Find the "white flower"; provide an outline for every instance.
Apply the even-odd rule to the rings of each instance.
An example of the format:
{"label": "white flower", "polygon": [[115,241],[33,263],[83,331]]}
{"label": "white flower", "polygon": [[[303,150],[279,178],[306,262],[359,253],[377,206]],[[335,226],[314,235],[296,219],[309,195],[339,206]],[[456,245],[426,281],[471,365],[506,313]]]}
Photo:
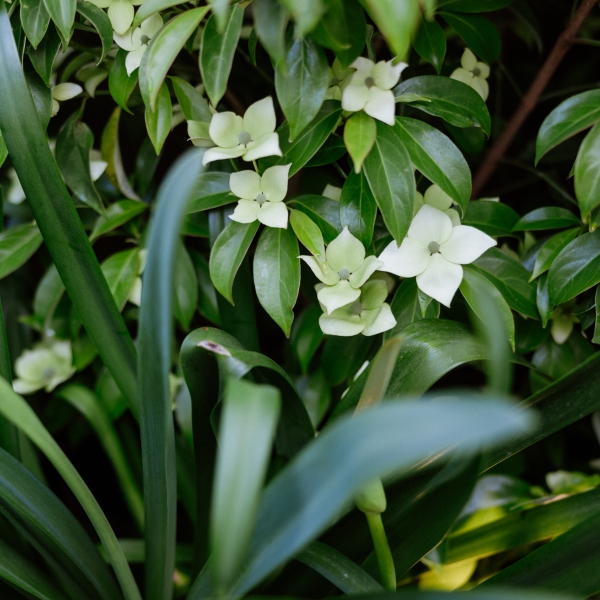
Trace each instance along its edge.
{"label": "white flower", "polygon": [[551,335],[556,344],[561,345],[567,341],[573,331],[574,323],[580,322],[576,316],[572,314],[572,302],[567,305],[555,308],[550,316],[551,326]]}
{"label": "white flower", "polygon": [[402,62],[395,65],[390,62],[381,61],[376,64],[368,59],[359,56],[349,67],[356,69],[349,82],[344,88],[342,94],[342,107],[344,111],[355,112],[363,110],[369,115],[389,125],[394,125],[395,105],[394,95],[391,90],[399,80],[401,73],[408,65]]}
{"label": "white flower", "polygon": [[113,28],[116,33],[122,35],[130,28],[134,18],[134,6],[138,6],[142,4],[144,0],[89,0],[95,5],[100,8],[108,8],[107,13]]}
{"label": "white flower", "polygon": [[374,256],[370,256],[365,259],[365,250],[363,244],[349,232],[346,226],[341,233],[327,246],[325,253],[326,261],[322,263],[313,256],[300,256],[308,265],[318,279],[326,285],[318,290],[317,295],[327,314],[331,314],[334,310],[355,302],[360,296],[360,288],[367,280],[383,263]]}
{"label": "white flower", "polygon": [[[322,331],[327,334],[339,336],[352,336],[361,333],[366,336],[371,336],[389,330],[397,324],[389,305],[385,301],[388,291],[385,281],[376,279],[365,283],[357,300],[320,317],[319,322]],[[324,288],[324,283],[317,286],[319,292]]]}
{"label": "white flower", "polygon": [[321,195],[326,198],[339,202],[341,197],[342,188],[328,184],[327,183]]}
{"label": "white flower", "polygon": [[51,342],[45,342],[38,344],[31,350],[27,350],[15,361],[15,371],[18,378],[13,381],[13,389],[20,394],[28,394],[45,387],[47,392],[51,392],[56,386],[70,378],[76,372],[72,364],[72,354],[70,341],[55,340]]}
{"label": "white flower", "polygon": [[450,218],[440,210],[425,204],[413,219],[407,234],[399,248],[394,240],[387,246],[379,258],[384,264],[379,270],[390,272],[403,277],[416,277],[418,288],[447,307],[449,305],[463,278],[462,264],[469,264],[490,248],[496,245],[496,241],[486,234],[473,227],[461,225],[453,227]]}
{"label": "white flower", "polygon": [[147,48],[147,45],[150,40],[161,28],[163,24],[162,17],[157,13],[142,22],[140,26],[135,28],[129,28],[124,34],[120,34],[115,31],[112,35],[116,44],[128,52],[125,62],[127,73],[129,75],[140,66],[142,58]]}
{"label": "white flower", "polygon": [[203,160],[203,166],[215,160],[241,157],[248,162],[267,156],[283,156],[279,144],[279,135],[275,132],[276,118],[272,99],[270,96],[251,105],[247,110],[243,118],[232,112],[217,113],[213,115],[209,129],[210,137],[216,146],[206,151]]}
{"label": "white flower", "polygon": [[332,99],[340,101],[342,100],[342,92],[345,86],[353,74],[353,70],[349,68],[345,69],[342,68],[337,58],[336,58],[333,63],[332,67],[330,69],[330,86],[326,92],[325,99]]}
{"label": "white flower", "polygon": [[490,67],[485,63],[478,61],[474,54],[470,49],[466,48],[461,58],[461,63],[462,67],[455,70],[449,77],[462,82],[472,87],[481,96],[484,101],[487,99],[489,92],[489,86],[486,80],[490,74]]}
{"label": "white flower", "polygon": [[58,113],[60,107],[59,102],[65,101],[73,98],[83,92],[83,88],[77,84],[71,83],[62,83],[52,87],[51,93],[52,101],[52,118]]}
{"label": "white flower", "polygon": [[267,226],[279,228],[287,228],[288,218],[288,210],[283,201],[288,191],[288,176],[291,163],[284,166],[274,166],[266,169],[262,177],[255,172],[251,170],[232,173],[230,177],[230,186],[232,193],[241,198],[230,218],[240,223],[250,223],[258,220]]}
{"label": "white flower", "polygon": [[416,215],[422,206],[426,204],[434,207],[443,212],[450,217],[453,227],[461,224],[460,218],[457,211],[451,207],[454,202],[451,197],[446,194],[437,184],[432,184],[425,192],[424,196],[418,192],[416,193],[414,215]]}

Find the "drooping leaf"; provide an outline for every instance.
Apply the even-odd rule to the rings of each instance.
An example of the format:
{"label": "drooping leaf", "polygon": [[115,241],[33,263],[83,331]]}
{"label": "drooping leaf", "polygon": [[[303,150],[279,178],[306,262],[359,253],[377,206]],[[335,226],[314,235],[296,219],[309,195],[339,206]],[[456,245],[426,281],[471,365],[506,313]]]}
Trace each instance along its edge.
{"label": "drooping leaf", "polygon": [[351,173],[346,180],[343,187],[339,204],[340,220],[341,227],[348,226],[350,232],[362,242],[365,247],[369,247],[372,241],[377,211],[377,205],[364,173]]}
{"label": "drooping leaf", "polygon": [[154,148],[157,155],[161,152],[162,148],[171,128],[172,114],[172,105],[169,90],[167,84],[163,83],[157,96],[154,109],[147,107],[145,113],[146,128]]}
{"label": "drooping leaf", "polygon": [[308,33],[314,29],[323,13],[325,8],[323,0],[282,0],[282,3],[290,13],[296,23],[296,34],[298,38],[302,38]]}
{"label": "drooping leaf", "polygon": [[446,39],[443,31],[440,25],[434,20],[429,21],[426,19],[422,19],[421,24],[416,37],[413,43],[415,50],[419,56],[431,64],[440,76],[446,50]]}
{"label": "drooping leaf", "polygon": [[136,86],[138,81],[138,68],[129,76],[125,65],[125,61],[128,54],[126,50],[120,48],[116,56],[109,73],[109,90],[114,101],[124,110],[130,113],[132,112],[128,107],[128,101]]}
{"label": "drooping leaf", "polygon": [[581,230],[578,228],[572,228],[555,235],[546,242],[540,249],[535,260],[534,269],[530,280],[532,280],[548,270],[552,265],[555,259],[566,246],[577,237]]}
{"label": "drooping leaf", "polygon": [[212,115],[207,102],[196,88],[186,81],[176,76],[169,76],[171,82],[178,101],[186,119],[187,120],[210,122]]}
{"label": "drooping leaf", "polygon": [[36,48],[29,47],[25,50],[29,57],[34,68],[47,86],[49,86],[52,72],[52,67],[60,46],[60,38],[54,26],[52,25],[48,27],[45,35]]}
{"label": "drooping leaf", "polygon": [[90,21],[98,33],[102,43],[102,52],[97,64],[101,63],[111,49],[113,42],[113,29],[110,20],[105,12],[90,2],[85,1],[77,3],[77,11],[84,17]]}
{"label": "drooping leaf", "polygon": [[44,0],[44,3],[49,14],[52,20],[65,41],[71,40],[70,39],[76,11],[76,0]]}
{"label": "drooping leaf", "polygon": [[473,52],[476,56],[488,64],[496,61],[500,58],[501,46],[500,35],[495,27],[487,18],[477,15],[458,14],[442,11],[437,13],[455,30],[465,43]]}
{"label": "drooping leaf", "polygon": [[285,58],[286,51],[285,44],[285,31],[289,16],[283,5],[275,0],[255,0],[252,4],[252,12],[254,20],[254,27],[259,40],[275,63],[280,64]]}
{"label": "drooping leaf", "polygon": [[318,226],[322,233],[325,243],[328,244],[337,237],[342,230],[340,219],[340,204],[326,197],[315,195],[306,195],[294,199],[296,209],[306,214]]}
{"label": "drooping leaf", "polygon": [[104,215],[99,216],[90,235],[90,240],[92,241],[103,235],[110,232],[131,220],[143,212],[148,208],[146,204],[135,200],[122,200],[109,206]]}
{"label": "drooping leaf", "polygon": [[122,311],[131,292],[135,279],[138,275],[139,269],[139,250],[136,248],[128,250],[125,250],[112,255],[101,264],[102,270],[118,308]]}
{"label": "drooping leaf", "polygon": [[36,49],[46,33],[50,21],[50,17],[43,0],[24,0],[21,4],[21,9],[20,13],[23,29],[31,45]]}
{"label": "drooping leaf", "polygon": [[354,172],[358,174],[361,170],[363,162],[373,147],[377,134],[377,128],[375,120],[363,111],[360,111],[351,116],[346,122],[344,129],[344,143],[354,163]]}
{"label": "drooping leaf", "polygon": [[39,247],[42,242],[42,236],[38,228],[35,224],[25,224],[13,227],[0,233],[0,279],[5,277],[17,269],[27,261]]}
{"label": "drooping leaf", "polygon": [[325,261],[325,252],[323,236],[318,226],[312,221],[308,215],[300,211],[291,209],[290,212],[290,223],[297,238],[315,257],[322,261]]}

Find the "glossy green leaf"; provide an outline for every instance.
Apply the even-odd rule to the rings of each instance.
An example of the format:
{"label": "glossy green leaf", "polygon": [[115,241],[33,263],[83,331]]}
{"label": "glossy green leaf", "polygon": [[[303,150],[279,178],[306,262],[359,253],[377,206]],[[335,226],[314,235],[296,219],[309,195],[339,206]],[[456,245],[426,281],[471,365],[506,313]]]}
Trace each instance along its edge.
{"label": "glossy green leaf", "polygon": [[548,289],[552,306],[566,302],[580,293],[600,282],[600,229],[594,232],[586,233],[570,242],[555,259],[550,268],[548,278]]}
{"label": "glossy green leaf", "polygon": [[477,15],[470,15],[451,13],[442,11],[438,13],[457,33],[478,58],[489,64],[498,60],[500,56],[501,48],[500,36],[496,28],[487,18]]}
{"label": "glossy green leaf", "polygon": [[318,226],[311,220],[309,216],[302,212],[292,209],[290,212],[290,224],[298,240],[317,258],[323,262],[325,259],[325,250],[323,236]]}
{"label": "glossy green leaf", "polygon": [[125,61],[128,54],[126,50],[119,48],[116,56],[109,73],[109,90],[114,101],[124,110],[131,113],[128,107],[128,101],[136,86],[138,81],[138,72],[137,68],[129,77],[126,70]]}
{"label": "glossy green leaf", "polygon": [[351,173],[346,180],[343,187],[339,204],[340,220],[341,227],[348,226],[350,232],[362,242],[365,247],[369,247],[372,241],[377,211],[377,205],[364,173]]}
{"label": "glossy green leaf", "polygon": [[261,159],[259,163],[262,170],[268,167],[279,164],[285,165],[291,163],[289,177],[291,177],[303,167],[318,151],[328,138],[337,125],[342,112],[340,102],[332,100],[326,100],[321,107],[317,115],[309,125],[291,143],[289,139],[290,135],[287,120],[277,130],[283,156],[265,159]]}
{"label": "glossy green leaf", "polygon": [[47,128],[52,114],[52,98],[50,89],[49,89],[35,70],[25,72],[28,87],[35,106],[36,111],[42,126],[45,130]]}
{"label": "glossy green leaf", "polygon": [[487,107],[479,94],[467,85],[463,83],[449,78],[430,75],[425,75],[411,78],[399,84],[394,90],[396,97],[407,94],[413,94],[429,101],[412,101],[410,105],[434,116],[440,117],[449,123],[457,127],[478,127],[489,136],[491,129],[491,119]]}
{"label": "glossy green leaf", "polygon": [[373,147],[377,134],[377,128],[375,120],[363,111],[360,111],[351,116],[346,122],[344,129],[344,143],[354,163],[354,172],[359,174],[365,159]]}
{"label": "glossy green leaf", "polygon": [[92,181],[90,169],[90,153],[94,144],[94,136],[90,128],[80,120],[79,112],[72,114],[65,122],[57,137],[55,154],[56,161],[66,183],[79,200],[83,202],[100,214],[104,213],[103,203]]}
{"label": "glossy green leaf", "polygon": [[147,205],[141,202],[134,200],[121,200],[109,206],[105,215],[99,216],[90,235],[90,240],[92,241],[110,232],[133,219],[147,209]]}
{"label": "glossy green leaf", "polygon": [[172,113],[172,105],[169,90],[167,85],[164,82],[157,96],[154,109],[147,107],[145,113],[146,128],[156,153],[158,155],[161,151],[165,141],[171,129]]}
{"label": "glossy green leaf", "polygon": [[0,233],[0,278],[5,277],[17,269],[27,261],[41,245],[42,237],[38,228],[36,225],[24,224],[6,230]]}
{"label": "glossy green leaf", "polygon": [[511,308],[524,315],[535,319],[539,318],[535,297],[535,286],[529,283],[530,274],[521,264],[497,248],[491,248],[472,264],[473,268],[490,280],[500,292]]}
{"label": "glossy green leaf", "polygon": [[556,258],[560,253],[570,242],[574,240],[581,231],[579,228],[572,228],[555,235],[546,242],[540,249],[535,260],[534,268],[532,273],[531,280],[535,279],[550,268]]}
{"label": "glossy green leaf", "polygon": [[106,56],[113,44],[113,29],[110,20],[105,12],[92,3],[85,1],[77,3],[77,10],[82,16],[90,21],[98,33],[100,37],[102,45],[102,52],[97,64],[99,65]]}
{"label": "glossy green leaf", "polygon": [[431,64],[440,76],[446,50],[446,40],[445,35],[440,25],[434,20],[428,21],[427,19],[423,19],[413,44],[415,50],[419,56]]}
{"label": "glossy green leaf", "polygon": [[138,26],[149,17],[165,9],[185,3],[185,0],[145,0],[141,6],[137,10],[132,25],[134,28]]}
{"label": "glossy green leaf", "polygon": [[171,82],[178,101],[186,120],[194,120],[210,122],[212,114],[209,108],[208,104],[199,91],[186,81],[178,77],[170,76],[169,78]]}
{"label": "glossy green leaf", "polygon": [[273,61],[277,64],[281,63],[285,58],[286,53],[285,42],[285,32],[289,16],[283,5],[275,0],[255,0],[251,5],[254,22],[254,27],[259,40],[266,50]]}
{"label": "glossy green leaf", "polygon": [[462,224],[473,226],[479,229],[490,236],[498,236],[509,235],[518,221],[520,217],[514,210],[504,203],[486,200],[468,202],[466,213],[462,219]]}
{"label": "glossy green leaf", "polygon": [[211,544],[213,548],[212,558],[217,586],[226,588],[233,582],[244,559],[254,524],[267,469],[281,405],[280,393],[276,388],[266,385],[257,385],[243,380],[229,379],[226,384],[219,431],[219,449],[216,462],[211,519]]}
{"label": "glossy green leaf", "polygon": [[167,22],[155,36],[151,39],[143,56],[139,71],[140,88],[145,104],[151,110],[155,110],[158,97],[166,75],[170,67],[190,36],[194,33],[201,21],[208,11],[210,7],[203,6],[182,13]]}
{"label": "glossy green leaf", "polygon": [[132,290],[134,282],[139,273],[139,250],[135,248],[129,250],[125,250],[112,255],[101,264],[102,270],[118,308],[122,311]]}
{"label": "glossy green leaf", "polygon": [[328,244],[337,237],[342,230],[340,219],[340,204],[326,197],[315,195],[306,195],[294,199],[295,208],[304,213],[318,226],[322,233],[325,243]]}
{"label": "glossy green leaf", "polygon": [[172,594],[175,547],[177,500],[176,469],[171,395],[169,381],[171,366],[172,322],[172,292],[180,231],[188,203],[192,196],[197,178],[203,170],[202,165],[203,149],[193,149],[182,156],[169,172],[157,195],[156,210],[150,225],[147,262],[144,275],[139,323],[138,346],[139,350],[138,367],[140,378],[140,425],[144,480],[146,567],[146,596],[148,600],[167,600]]}
{"label": "glossy green leaf", "polygon": [[219,30],[217,16],[213,14],[209,19],[203,32],[199,63],[203,82],[212,105],[216,107],[226,91],[234,56],[241,30],[244,12],[238,4],[230,9],[225,26],[221,33]]}
{"label": "glossy green leaf", "polygon": [[581,225],[580,219],[570,211],[566,209],[558,207],[545,207],[534,210],[520,218],[513,228],[513,231],[527,231],[551,229],[559,229]]}
{"label": "glossy green leaf", "polygon": [[275,88],[279,102],[288,122],[290,141],[294,140],[314,119],[322,106],[329,81],[329,68],[326,57],[322,49],[310,38],[295,40],[287,50],[285,60],[276,70],[275,77]]}
{"label": "glossy green leaf", "polygon": [[173,314],[184,330],[188,330],[192,319],[195,313],[198,302],[198,282],[193,264],[189,254],[183,244],[178,244],[177,251],[177,255],[174,269],[173,292]]}
{"label": "glossy green leaf", "polygon": [[202,174],[198,179],[197,186],[192,199],[187,208],[188,213],[193,213],[219,207],[236,201],[239,199],[230,192],[230,174],[219,172],[208,172]]}
{"label": "glossy green leaf", "polygon": [[209,263],[211,279],[217,291],[233,304],[233,284],[237,272],[259,227],[258,221],[248,224],[241,224],[234,221],[230,221],[217,239],[212,249]]}
{"label": "glossy green leaf", "polygon": [[567,139],[600,121],[600,90],[590,90],[570,97],[560,104],[546,117],[539,130],[536,142],[536,164],[550,150]]}
{"label": "glossy green leaf", "polygon": [[313,167],[326,165],[337,161],[346,154],[346,148],[342,137],[336,134],[332,134],[325,142],[314,156],[306,163],[305,167]]}
{"label": "glossy green leaf", "polygon": [[76,11],[76,0],[44,0],[44,3],[51,18],[58,30],[66,42],[70,39]]}
{"label": "glossy green leaf", "polygon": [[363,336],[342,337],[334,336],[328,336],[325,340],[319,363],[328,383],[332,386],[336,386],[347,380],[351,381],[364,363],[372,346],[372,340]]}
{"label": "glossy green leaf", "polygon": [[60,38],[53,26],[49,26],[45,35],[36,48],[28,47],[26,52],[30,59],[34,68],[46,85],[50,86],[50,80],[52,72],[52,67],[60,46]]}
{"label": "glossy green leaf", "polygon": [[413,216],[416,189],[411,160],[408,152],[392,128],[378,121],[377,126],[377,138],[374,146],[364,162],[364,172],[376,202],[381,212],[384,221],[388,229],[398,244],[402,242],[407,232]]}
{"label": "glossy green leaf", "polygon": [[314,305],[310,305],[300,313],[294,321],[291,332],[290,340],[293,351],[299,363],[303,373],[306,373],[309,365],[323,339],[323,335],[318,320],[322,313],[320,307]]}
{"label": "glossy green leaf", "polygon": [[24,0],[21,4],[20,16],[23,29],[31,45],[36,49],[43,38],[50,22],[50,17],[43,0]]}
{"label": "glossy green leaf", "polygon": [[286,229],[266,227],[260,236],[256,250],[253,264],[254,284],[259,301],[265,310],[282,329],[286,336],[289,337],[294,316],[293,309],[298,296],[300,283],[300,262],[298,258],[299,252],[298,244],[293,230],[290,226]]}
{"label": "glossy green leaf", "polygon": [[297,37],[301,38],[314,29],[323,13],[325,8],[323,0],[282,0],[282,3],[292,16],[296,24],[296,33]]}
{"label": "glossy green leaf", "polygon": [[433,183],[437,185],[458,204],[464,214],[471,195],[471,175],[469,167],[461,152],[448,137],[433,127],[421,121],[404,117],[397,117],[394,130],[407,150],[411,161],[415,167]]}
{"label": "glossy green leaf", "polygon": [[600,204],[600,178],[598,174],[600,163],[600,124],[596,124],[585,137],[579,149],[575,163],[574,170],[575,193],[580,206],[582,218],[587,221],[589,213]]}

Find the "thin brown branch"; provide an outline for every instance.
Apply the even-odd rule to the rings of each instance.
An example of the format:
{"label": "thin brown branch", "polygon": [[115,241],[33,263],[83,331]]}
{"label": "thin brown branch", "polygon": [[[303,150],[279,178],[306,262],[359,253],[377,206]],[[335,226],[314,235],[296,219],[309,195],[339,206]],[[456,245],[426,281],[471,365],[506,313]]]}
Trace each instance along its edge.
{"label": "thin brown branch", "polygon": [[598,0],[584,0],[571,21],[557,40],[551,52],[507,126],[485,158],[473,181],[473,189],[472,193],[474,198],[478,197],[519,130],[537,103],[540,96],[567,52],[572,45],[576,35],[590,12]]}

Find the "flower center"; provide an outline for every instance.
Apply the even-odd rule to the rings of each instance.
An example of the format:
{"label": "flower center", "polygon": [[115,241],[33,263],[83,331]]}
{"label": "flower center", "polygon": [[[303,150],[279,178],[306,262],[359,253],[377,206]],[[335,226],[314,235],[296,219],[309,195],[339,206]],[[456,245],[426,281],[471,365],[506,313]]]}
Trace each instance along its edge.
{"label": "flower center", "polygon": [[147,35],[143,35],[140,37],[140,41],[142,45],[147,45],[150,40],[150,39]]}
{"label": "flower center", "polygon": [[55,370],[50,367],[45,367],[42,372],[42,376],[43,378],[48,380],[53,378],[55,374]]}
{"label": "flower center", "polygon": [[356,314],[354,315],[359,315],[361,314],[363,310],[363,305],[358,301],[354,301],[350,308],[351,313]]}
{"label": "flower center", "polygon": [[338,274],[341,280],[347,280],[348,279],[350,275],[350,271],[345,267],[344,267],[338,271]]}
{"label": "flower center", "polygon": [[480,76],[481,72],[481,70],[477,67],[473,69],[472,73],[474,77],[476,77]]}
{"label": "flower center", "polygon": [[337,86],[339,85],[341,81],[340,79],[336,77],[332,77],[330,81],[330,86]]}
{"label": "flower center", "polygon": [[435,253],[439,252],[440,244],[435,241],[429,242],[428,249],[431,255]]}
{"label": "flower center", "polygon": [[248,144],[251,140],[251,135],[246,131],[241,131],[238,135],[238,142],[243,145],[244,145]]}
{"label": "flower center", "polygon": [[263,203],[267,201],[265,194],[261,192],[262,193],[257,194],[256,198],[255,199],[259,205],[265,204]]}
{"label": "flower center", "polygon": [[371,88],[375,85],[375,81],[373,77],[369,76],[370,77],[365,78],[364,83],[366,87],[370,89]]}

